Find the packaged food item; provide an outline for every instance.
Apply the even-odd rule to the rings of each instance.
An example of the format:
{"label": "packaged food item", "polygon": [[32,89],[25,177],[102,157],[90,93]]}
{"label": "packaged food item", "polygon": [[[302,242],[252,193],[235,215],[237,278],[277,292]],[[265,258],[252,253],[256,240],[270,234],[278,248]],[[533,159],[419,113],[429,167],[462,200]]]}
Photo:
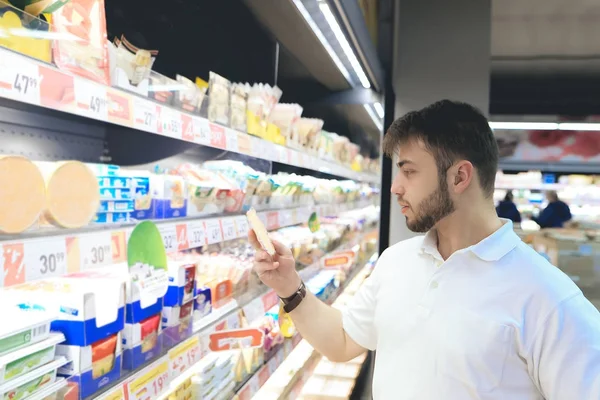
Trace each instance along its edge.
{"label": "packaged food item", "polygon": [[223,125],[228,125],[230,113],[230,88],[231,84],[230,81],[219,75],[211,71],[209,77],[209,96],[208,119],[213,122],[216,122]]}
{"label": "packaged food item", "polygon": [[0,187],[5,189],[0,191],[0,233],[21,233],[36,223],[45,207],[46,189],[44,179],[37,166],[26,158],[19,156],[2,156],[0,160]]}
{"label": "packaged food item", "polygon": [[231,88],[231,104],[230,121],[229,126],[232,128],[245,133],[247,129],[246,118],[248,95],[250,88],[248,84],[234,83]]}
{"label": "packaged food item", "polygon": [[169,287],[164,298],[164,305],[169,307],[180,306],[194,299],[195,293],[196,264],[186,256],[174,253],[169,255],[168,265],[169,281]]}
{"label": "packaged food item", "polygon": [[192,113],[199,113],[206,93],[206,88],[202,89],[190,80],[180,75],[176,75],[176,80],[179,85],[179,90],[175,91],[174,105],[185,111]]}
{"label": "packaged food item", "polygon": [[55,12],[66,4],[70,0],[9,0],[8,2],[20,9],[33,16],[37,17],[43,14],[51,14]]}
{"label": "packaged food item", "polygon": [[180,85],[177,81],[151,70],[149,78],[148,96],[152,99],[164,104],[169,105],[173,104],[175,96]]}
{"label": "packaged food item", "polygon": [[298,135],[297,124],[302,114],[303,108],[297,104],[280,104],[276,104],[269,117],[269,121],[275,125],[280,129],[281,133],[286,139],[287,143],[292,143],[294,146],[299,147],[300,143]]}
{"label": "packaged food item", "polygon": [[65,36],[75,36],[78,40],[54,40],[54,62],[61,69],[106,85],[110,85],[110,72],[104,0],[71,0],[53,14],[52,30],[58,34]]}
{"label": "packaged food item", "polygon": [[199,286],[196,290],[196,297],[194,305],[194,321],[198,321],[207,316],[212,312],[212,304],[211,288],[204,286]]}
{"label": "packaged food item", "polygon": [[43,307],[35,305],[26,299],[17,298],[13,297],[9,291],[5,291],[3,295],[0,295],[0,299],[3,305],[3,317],[7,321],[11,321],[11,324],[4,324],[0,325],[0,356],[34,344],[44,340],[48,338],[50,330],[50,324],[53,319],[53,314],[45,312]]}
{"label": "packaged food item", "polygon": [[155,176],[156,184],[153,188],[152,198],[154,213],[154,218],[159,219],[166,219],[184,217],[187,215],[187,193],[185,180],[182,176],[171,174],[160,174]]}
{"label": "packaged food item", "polygon": [[6,382],[23,375],[41,366],[54,360],[55,355],[56,345],[64,340],[64,336],[60,333],[53,333],[47,339],[24,348],[20,349],[0,357],[0,384]]}
{"label": "packaged food item", "polygon": [[52,384],[56,379],[58,369],[67,362],[66,358],[60,357],[55,360],[23,375],[10,381],[0,385],[0,398],[4,400],[20,400],[25,399],[39,391],[41,389]]}
{"label": "packaged food item", "polygon": [[134,370],[151,360],[160,356],[162,348],[162,341],[160,336],[161,330],[161,314],[157,314],[135,324],[126,324],[123,336],[123,368],[126,370]]}
{"label": "packaged food item", "polygon": [[44,220],[58,227],[67,228],[78,228],[86,225],[94,219],[100,203],[100,189],[96,177],[86,164],[76,161],[65,161],[56,163],[44,162],[37,162],[38,166],[43,173],[46,184],[46,202],[44,214]]}
{"label": "packaged food item", "polygon": [[246,215],[249,223],[256,235],[258,240],[263,248],[269,255],[273,256],[276,252],[272,242],[269,237],[268,232],[265,227],[263,223],[259,218],[255,210],[250,208]]}
{"label": "packaged food item", "polygon": [[320,136],[324,121],[320,119],[304,118],[300,118],[297,123],[298,139],[298,143],[302,149],[308,150],[313,153],[317,151],[318,145],[320,141]]}
{"label": "packaged food item", "polygon": [[194,302],[193,300],[181,306],[169,307],[164,307],[162,312],[163,344],[164,348],[170,348],[174,346],[178,343],[190,337],[193,332],[193,316]]}
{"label": "packaged food item", "polygon": [[[9,6],[0,1],[0,30],[4,33],[0,38],[0,47],[5,47],[14,51],[37,59],[49,63],[52,61],[51,40],[44,38],[44,34],[50,30],[48,23],[40,19],[31,17],[28,13]],[[24,31],[28,34],[14,34],[10,32]],[[22,2],[18,2],[18,8],[22,7]]]}
{"label": "packaged food item", "polygon": [[120,39],[115,38],[113,52],[115,65],[111,75],[113,85],[124,89],[133,91],[144,96],[148,96],[149,75],[155,60],[158,54],[158,50],[147,50],[138,48],[128,41],[123,34]]}

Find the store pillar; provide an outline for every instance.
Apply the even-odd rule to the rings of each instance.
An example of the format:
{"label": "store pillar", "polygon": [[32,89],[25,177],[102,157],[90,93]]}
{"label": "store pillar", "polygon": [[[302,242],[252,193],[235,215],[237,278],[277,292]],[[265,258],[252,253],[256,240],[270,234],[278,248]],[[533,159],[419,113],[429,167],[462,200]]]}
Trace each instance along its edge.
{"label": "store pillar", "polygon": [[[448,99],[464,101],[477,106],[487,115],[489,106],[491,15],[491,0],[396,0],[395,7],[394,49],[392,83],[395,94],[395,118],[399,117],[410,111],[415,110],[442,99]],[[395,197],[392,197],[389,215],[390,237],[389,244],[392,245],[414,235],[406,228],[405,219],[397,205]],[[392,178],[397,172],[397,168],[393,165]]]}

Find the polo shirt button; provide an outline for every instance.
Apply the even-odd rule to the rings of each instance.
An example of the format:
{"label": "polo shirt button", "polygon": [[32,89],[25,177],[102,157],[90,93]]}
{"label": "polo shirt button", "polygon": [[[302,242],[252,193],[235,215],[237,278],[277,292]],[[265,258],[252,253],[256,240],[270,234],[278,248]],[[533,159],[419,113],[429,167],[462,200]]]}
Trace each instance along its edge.
{"label": "polo shirt button", "polygon": [[433,289],[437,289],[439,286],[439,285],[437,281],[433,281],[431,284],[431,288]]}

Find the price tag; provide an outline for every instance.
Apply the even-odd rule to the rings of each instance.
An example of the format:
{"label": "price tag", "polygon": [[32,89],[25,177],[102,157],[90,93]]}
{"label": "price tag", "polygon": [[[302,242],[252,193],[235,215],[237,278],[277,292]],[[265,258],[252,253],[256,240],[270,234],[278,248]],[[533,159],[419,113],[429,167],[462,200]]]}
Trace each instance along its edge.
{"label": "price tag", "polygon": [[258,374],[259,386],[261,387],[267,382],[271,375],[271,373],[268,367],[269,366],[264,366],[259,370]]}
{"label": "price tag", "polygon": [[205,221],[205,228],[207,240],[207,244],[212,244],[219,243],[223,241],[223,237],[221,229],[220,221],[218,219],[209,220]]}
{"label": "price tag", "polygon": [[299,152],[293,150],[289,152],[290,156],[290,164],[294,166],[301,166],[301,165],[299,157]]}
{"label": "price tag", "polygon": [[268,230],[272,230],[280,228],[279,213],[275,211],[272,212],[268,212],[267,215],[267,221],[266,225]]}
{"label": "price tag", "polygon": [[239,392],[237,400],[251,400],[253,395],[251,392],[251,389],[249,384],[246,384],[243,389]]}
{"label": "price tag", "polygon": [[160,106],[157,105],[143,99],[134,96],[134,121],[133,125],[135,129],[142,130],[154,133],[158,131],[158,118],[160,114]]}
{"label": "price tag", "polygon": [[181,113],[167,108],[163,107],[160,115],[160,119],[159,132],[166,136],[169,136],[174,138],[181,139],[182,137],[182,122]]}
{"label": "price tag", "polygon": [[248,221],[246,217],[244,216],[240,216],[242,217],[236,217],[235,220],[236,227],[237,229],[238,237],[245,237],[248,235],[249,229]]}
{"label": "price tag", "polygon": [[40,93],[41,77],[39,68],[36,64],[27,61],[22,57],[3,51],[0,61],[0,95],[17,100],[33,104],[40,104]]}
{"label": "price tag", "polygon": [[222,231],[223,235],[223,239],[224,241],[236,239],[238,237],[237,235],[234,218],[226,218],[221,220]]}
{"label": "price tag", "polygon": [[239,152],[238,143],[238,132],[231,129],[227,129],[226,132],[226,148],[228,151]]}
{"label": "price tag", "polygon": [[251,324],[256,321],[260,318],[264,316],[266,311],[265,310],[264,305],[261,298],[258,298],[253,300],[242,308],[243,311],[249,324]]}
{"label": "price tag", "polygon": [[178,250],[177,235],[176,226],[173,224],[166,224],[164,225],[159,225],[158,228],[161,234],[165,248],[166,252],[174,252]]}
{"label": "price tag", "polygon": [[24,264],[26,281],[64,275],[67,273],[66,242],[65,238],[47,238],[45,239],[33,240],[25,242],[24,247]]}
{"label": "price tag", "polygon": [[170,350],[168,354],[169,360],[171,379],[172,379],[184,372],[200,360],[201,350],[200,342],[197,335],[182,343],[176,347]]}
{"label": "price tag", "polygon": [[211,136],[211,140],[210,145],[214,147],[222,149],[226,149],[226,144],[227,146],[226,139],[225,128],[221,126],[210,123]]}
{"label": "price tag", "polygon": [[291,218],[292,224],[296,224],[300,223],[299,219],[298,218],[298,213],[297,209],[293,209],[291,213]]}
{"label": "price tag", "polygon": [[250,136],[247,133],[238,132],[237,135],[238,150],[240,154],[251,155],[252,153]]}
{"label": "price tag", "polygon": [[86,234],[78,236],[80,255],[80,269],[84,270],[101,266],[113,264],[112,255],[112,236],[110,232],[99,232],[92,234]]}
{"label": "price tag", "polygon": [[76,107],[80,114],[92,118],[103,121],[108,120],[108,101],[106,88],[101,85],[90,82],[86,80],[75,78],[75,91]]}
{"label": "price tag", "polygon": [[285,148],[281,146],[277,146],[276,148],[277,154],[277,161],[281,163],[285,163],[288,164],[289,162],[288,154],[288,150]]}
{"label": "price tag", "polygon": [[278,218],[280,227],[285,227],[291,225],[291,212],[288,210],[284,210],[279,212],[279,214]]}
{"label": "price tag", "polygon": [[192,221],[187,224],[187,229],[189,248],[195,248],[200,247],[206,245],[206,234],[204,225],[203,221]]}
{"label": "price tag", "polygon": [[259,379],[257,374],[256,374],[249,380],[248,384],[252,396],[256,395],[256,394],[260,389],[260,384]]}
{"label": "price tag", "polygon": [[170,379],[169,376],[169,360],[162,360],[145,369],[137,375],[137,377],[127,384],[128,398],[130,400],[138,400],[155,399],[168,388]]}
{"label": "price tag", "polygon": [[177,243],[177,249],[180,251],[190,249],[188,237],[187,226],[185,223],[181,223],[176,225]]}
{"label": "price tag", "polygon": [[186,114],[181,114],[182,128],[182,136],[183,140],[191,142],[194,142],[195,138],[194,132],[193,129],[193,122],[192,117]]}
{"label": "price tag", "polygon": [[211,132],[208,120],[201,118],[194,118],[194,125],[195,139],[198,143],[206,145],[211,145]]}

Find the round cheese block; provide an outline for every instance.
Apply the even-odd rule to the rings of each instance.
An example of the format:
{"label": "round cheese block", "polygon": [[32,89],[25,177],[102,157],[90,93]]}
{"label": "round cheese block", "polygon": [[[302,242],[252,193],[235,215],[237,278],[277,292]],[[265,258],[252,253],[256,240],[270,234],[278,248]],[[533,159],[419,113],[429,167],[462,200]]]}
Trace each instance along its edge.
{"label": "round cheese block", "polygon": [[17,156],[5,156],[0,158],[0,233],[20,233],[32,226],[38,219],[44,208],[45,200],[45,188],[43,176],[36,165],[25,157]]}
{"label": "round cheese block", "polygon": [[99,207],[100,197],[99,185],[96,177],[88,166],[78,161],[65,161],[56,163],[38,163],[45,179],[47,200],[44,215],[46,220],[57,227],[68,228],[77,228],[87,225],[94,219]]}

